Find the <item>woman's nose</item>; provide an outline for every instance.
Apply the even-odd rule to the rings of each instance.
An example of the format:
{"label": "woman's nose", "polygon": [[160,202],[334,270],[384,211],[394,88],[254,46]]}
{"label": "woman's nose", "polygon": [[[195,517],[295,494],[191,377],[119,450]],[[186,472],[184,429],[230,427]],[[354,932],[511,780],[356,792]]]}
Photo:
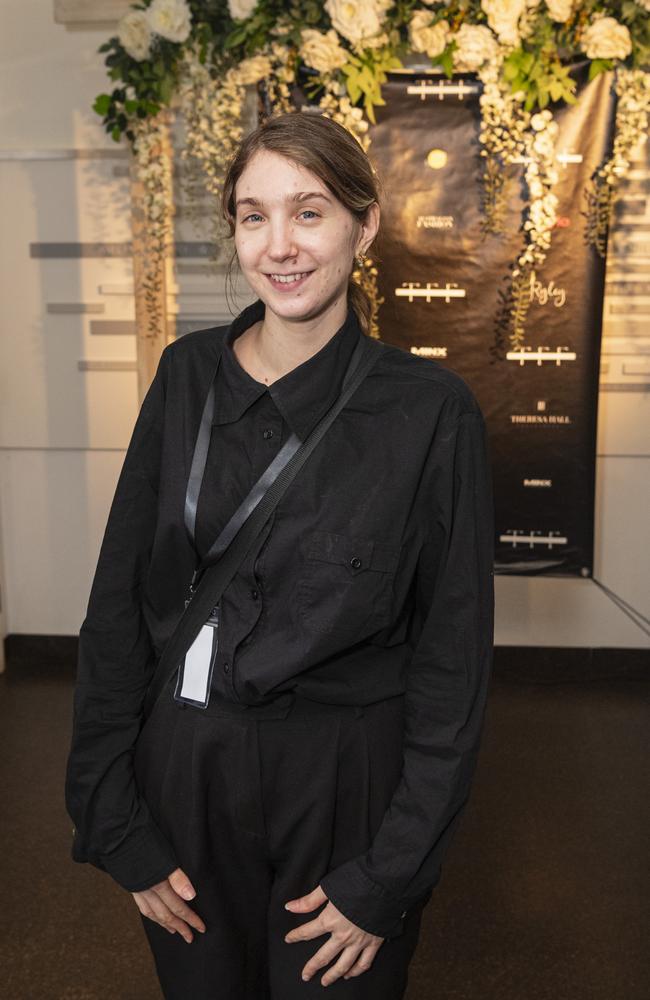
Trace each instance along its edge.
{"label": "woman's nose", "polygon": [[292,226],[280,224],[270,227],[268,232],[269,236],[267,248],[267,255],[274,260],[283,260],[290,257],[296,256],[297,252]]}

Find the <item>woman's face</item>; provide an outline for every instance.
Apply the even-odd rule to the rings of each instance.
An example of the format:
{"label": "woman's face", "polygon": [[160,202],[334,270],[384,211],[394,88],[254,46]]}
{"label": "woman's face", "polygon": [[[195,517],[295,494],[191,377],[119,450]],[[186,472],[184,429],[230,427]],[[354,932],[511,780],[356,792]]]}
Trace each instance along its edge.
{"label": "woman's face", "polygon": [[289,320],[313,319],[347,297],[347,284],[355,253],[373,240],[379,221],[379,207],[373,205],[368,213],[368,223],[361,225],[315,174],[278,154],[263,149],[254,155],[236,184],[235,244],[241,269],[250,286],[267,307],[280,317]]}

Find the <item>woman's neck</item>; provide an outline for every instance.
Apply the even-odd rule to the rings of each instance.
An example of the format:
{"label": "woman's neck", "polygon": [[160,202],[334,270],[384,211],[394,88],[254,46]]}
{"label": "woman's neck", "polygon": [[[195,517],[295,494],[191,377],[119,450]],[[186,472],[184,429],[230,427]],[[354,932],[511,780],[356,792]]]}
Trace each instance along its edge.
{"label": "woman's neck", "polygon": [[334,302],[329,310],[309,320],[292,322],[280,317],[267,307],[264,318],[247,329],[234,341],[233,349],[240,364],[255,380],[269,385],[303,363],[319,351],[331,339],[344,323],[347,315],[347,296]]}

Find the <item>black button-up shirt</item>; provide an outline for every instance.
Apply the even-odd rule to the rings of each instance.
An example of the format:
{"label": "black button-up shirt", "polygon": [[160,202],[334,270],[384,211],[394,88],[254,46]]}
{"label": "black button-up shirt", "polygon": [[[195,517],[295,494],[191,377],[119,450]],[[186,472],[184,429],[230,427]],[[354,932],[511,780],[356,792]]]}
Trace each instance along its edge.
{"label": "black button-up shirt", "polygon": [[[476,399],[462,377],[437,363],[384,344],[382,353],[288,489],[222,597],[218,649],[210,695],[253,706],[289,691],[324,703],[364,705],[404,692],[406,711],[402,777],[370,850],[324,875],[321,886],[338,909],[364,929],[387,938],[401,933],[403,914],[438,882],[443,857],[470,791],[485,710],[493,648],[493,496],[485,424]],[[232,348],[233,340],[265,314],[259,299],[227,326],[194,332],[167,346],[138,418],[113,500],[80,639],[73,733],[66,783],[66,804],[76,827],[71,856],[106,870],[125,888],[137,892],[168,876],[178,863],[136,791],[131,752],[141,727],[144,695],[163,648],[181,616],[194,567],[293,431],[303,440],[336,399],[360,330],[352,308],[343,326],[316,354],[267,387],[241,368]],[[182,519],[186,488],[199,421],[220,351],[211,442],[197,508],[195,548]]]}

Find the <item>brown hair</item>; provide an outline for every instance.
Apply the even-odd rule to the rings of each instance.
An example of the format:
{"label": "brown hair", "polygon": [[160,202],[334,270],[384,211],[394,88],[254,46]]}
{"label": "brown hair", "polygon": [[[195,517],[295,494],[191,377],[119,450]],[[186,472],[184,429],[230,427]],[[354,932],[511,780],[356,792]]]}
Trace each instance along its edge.
{"label": "brown hair", "polygon": [[[331,119],[316,112],[297,111],[279,114],[264,121],[245,137],[227,168],[221,199],[222,214],[229,227],[229,237],[234,237],[236,216],[235,197],[236,184],[255,153],[265,149],[279,154],[314,173],[340,202],[360,223],[365,221],[368,209],[373,202],[379,202],[379,183],[369,160],[359,143],[348,130]],[[350,276],[348,282],[348,300],[355,312],[363,331],[369,333],[372,304],[365,291]],[[231,268],[236,256],[235,250],[228,268],[228,279],[231,279]]]}

